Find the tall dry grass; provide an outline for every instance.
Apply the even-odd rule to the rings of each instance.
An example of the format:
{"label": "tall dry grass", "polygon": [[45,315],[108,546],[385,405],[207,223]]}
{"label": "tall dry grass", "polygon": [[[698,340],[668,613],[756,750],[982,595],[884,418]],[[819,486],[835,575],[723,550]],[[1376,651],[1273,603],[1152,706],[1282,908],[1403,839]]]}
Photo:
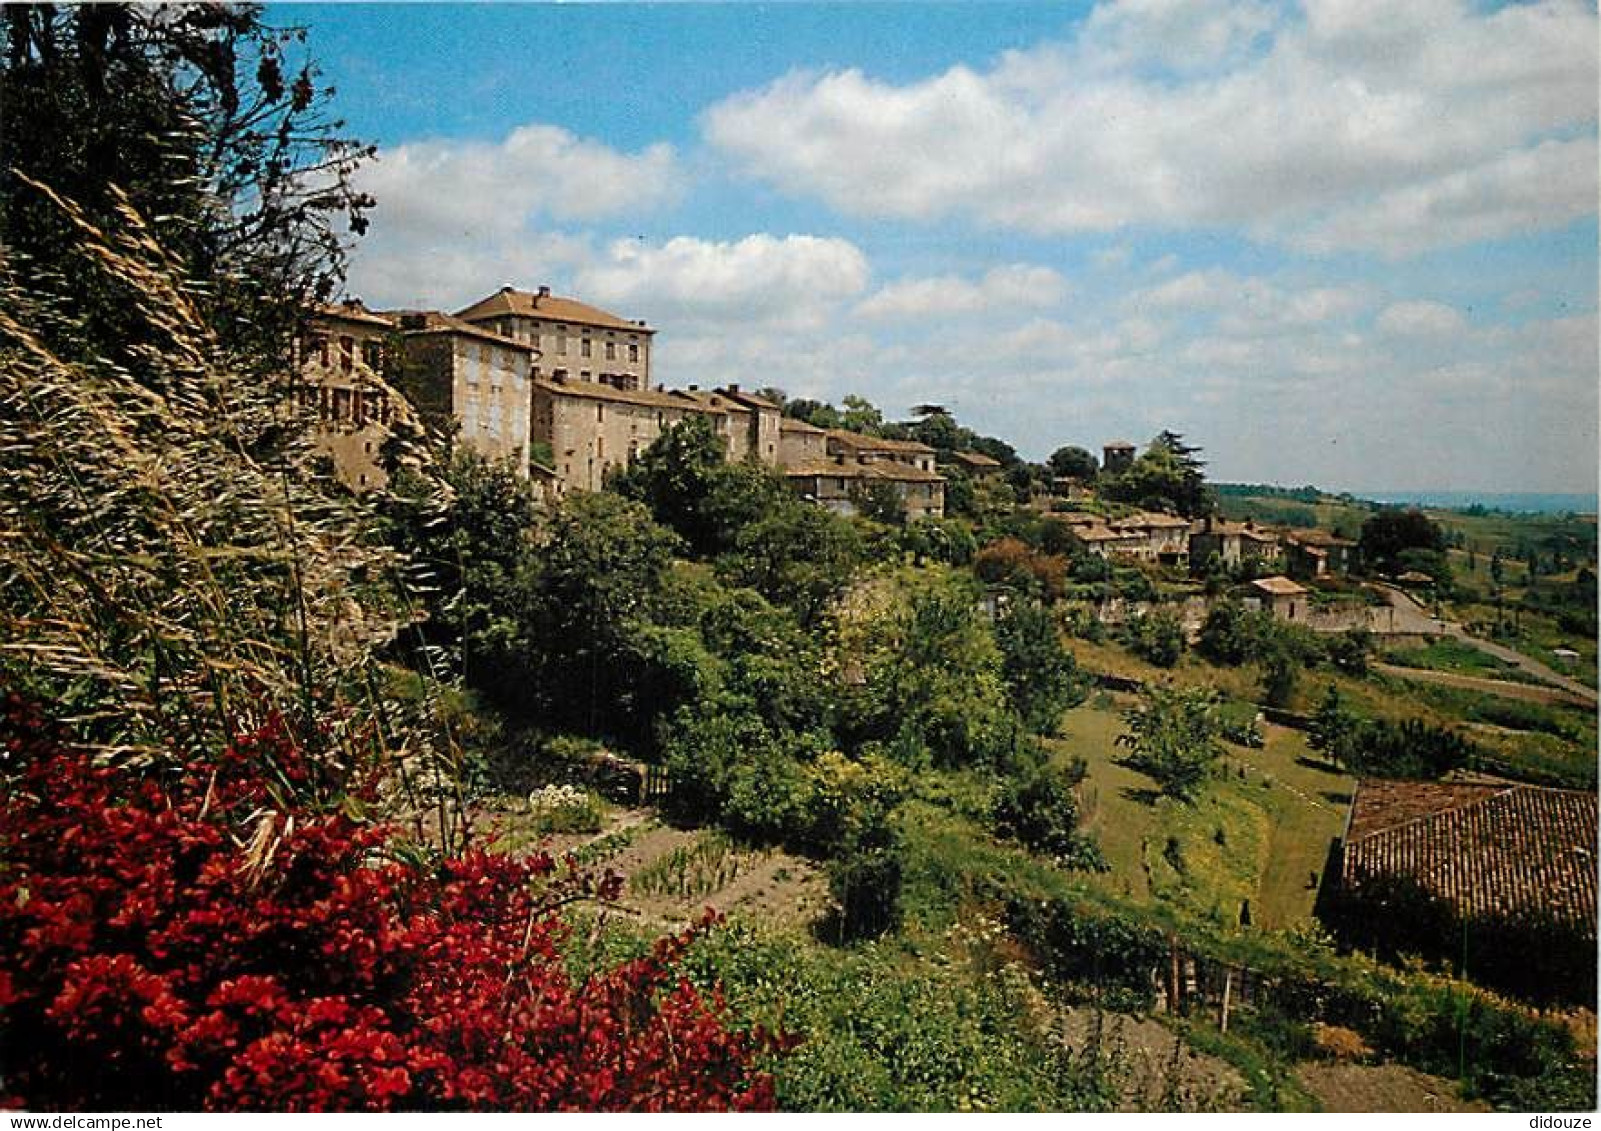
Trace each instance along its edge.
{"label": "tall dry grass", "polygon": [[[106,757],[140,764],[200,756],[278,712],[317,737],[327,759],[348,765],[375,754],[398,766],[415,802],[419,767],[434,779],[433,802],[444,807],[459,754],[428,717],[428,702],[402,707],[388,696],[375,652],[414,611],[398,582],[406,564],[366,532],[361,507],[326,479],[290,399],[287,373],[270,358],[230,355],[199,313],[196,289],[124,200],[115,230],[99,229],[78,206],[31,181],[73,224],[77,268],[90,274],[97,300],[116,304],[135,332],[114,351],[98,350],[85,334],[86,312],[55,307],[0,259],[0,680],[40,696]],[[440,811],[438,835],[453,841],[456,818]]]}

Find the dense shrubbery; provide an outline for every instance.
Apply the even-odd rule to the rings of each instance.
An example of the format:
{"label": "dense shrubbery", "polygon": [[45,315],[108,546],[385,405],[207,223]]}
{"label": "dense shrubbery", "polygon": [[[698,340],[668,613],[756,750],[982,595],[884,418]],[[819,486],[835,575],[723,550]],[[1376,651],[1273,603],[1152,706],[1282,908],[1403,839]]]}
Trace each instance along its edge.
{"label": "dense shrubbery", "polygon": [[1209,689],[1150,687],[1143,702],[1124,713],[1129,730],[1118,736],[1117,743],[1130,749],[1123,763],[1155,779],[1162,794],[1184,802],[1193,802],[1223,752],[1219,743],[1218,696]]}
{"label": "dense shrubbery", "polygon": [[1456,769],[1475,768],[1481,756],[1477,746],[1458,732],[1413,718],[1396,722],[1362,717],[1345,706],[1336,688],[1330,686],[1314,717],[1309,732],[1309,744],[1339,766],[1354,773],[1395,778],[1439,778]]}
{"label": "dense shrubbery", "polygon": [[772,1042],[723,1027],[719,1002],[687,987],[673,972],[689,936],[663,941],[650,956],[577,982],[567,974],[559,951],[566,931],[556,909],[574,898],[612,893],[613,882],[560,874],[548,855],[516,859],[473,852],[413,867],[386,852],[386,830],[351,818],[363,791],[321,810],[296,800],[330,765],[304,755],[278,721],[237,741],[218,759],[157,780],[93,766],[87,755],[58,746],[30,706],[12,696],[4,722],[5,740],[29,768],[0,808],[5,867],[0,876],[0,1092],[28,1107],[105,1110],[712,1109],[770,1106],[772,1083],[751,1064]]}
{"label": "dense shrubbery", "polygon": [[1171,668],[1178,663],[1186,647],[1186,639],[1182,621],[1177,613],[1168,608],[1159,608],[1154,611],[1135,615],[1123,625],[1120,634],[1124,642],[1135,654],[1158,667]]}

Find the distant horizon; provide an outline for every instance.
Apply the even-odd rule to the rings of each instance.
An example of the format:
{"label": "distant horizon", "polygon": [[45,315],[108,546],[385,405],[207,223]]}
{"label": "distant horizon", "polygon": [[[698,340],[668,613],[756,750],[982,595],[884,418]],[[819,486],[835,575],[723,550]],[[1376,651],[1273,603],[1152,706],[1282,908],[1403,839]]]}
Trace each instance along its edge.
{"label": "distant horizon", "polygon": [[1601,492],[1533,491],[1477,491],[1469,489],[1356,489],[1313,483],[1277,483],[1270,480],[1226,480],[1213,480],[1213,486],[1266,486],[1288,491],[1311,487],[1329,496],[1349,496],[1356,500],[1391,505],[1413,505],[1450,509],[1462,509],[1476,505],[1514,513],[1550,514],[1555,513],[1595,514],[1601,507]]}

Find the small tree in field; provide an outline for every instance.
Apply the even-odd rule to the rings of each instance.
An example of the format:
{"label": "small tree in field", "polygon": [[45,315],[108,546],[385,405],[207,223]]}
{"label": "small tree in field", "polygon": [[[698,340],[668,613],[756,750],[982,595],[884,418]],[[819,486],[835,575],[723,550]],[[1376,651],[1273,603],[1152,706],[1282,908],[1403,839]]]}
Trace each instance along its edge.
{"label": "small tree in field", "polygon": [[1117,738],[1118,745],[1128,747],[1130,751],[1122,763],[1156,780],[1162,794],[1191,804],[1223,751],[1218,741],[1217,694],[1207,689],[1151,688],[1144,703],[1124,713],[1129,730]]}

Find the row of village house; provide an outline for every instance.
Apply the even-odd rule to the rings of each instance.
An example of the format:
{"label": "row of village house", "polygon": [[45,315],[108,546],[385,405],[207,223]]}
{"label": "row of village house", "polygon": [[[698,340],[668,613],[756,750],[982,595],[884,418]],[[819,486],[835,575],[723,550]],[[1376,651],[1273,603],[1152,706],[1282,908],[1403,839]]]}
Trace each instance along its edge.
{"label": "row of village house", "polygon": [[[654,386],[650,372],[653,329],[540,287],[535,293],[506,287],[453,315],[435,311],[372,312],[355,300],[322,309],[300,344],[301,398],[318,415],[318,437],[342,478],[356,491],[383,484],[380,451],[395,414],[414,412],[434,423],[455,422],[461,444],[492,458],[509,459],[549,496],[601,488],[608,471],[627,465],[668,427],[693,416],[708,418],[732,460],[752,459],[779,470],[798,493],[847,514],[865,491],[886,484],[899,495],[908,519],[943,516],[945,479],[936,468],[936,450],[924,444],[823,429],[782,415],[777,405],[738,388],[665,390]],[[1082,547],[1095,554],[1199,566],[1215,557],[1230,568],[1248,561],[1279,566],[1302,579],[1347,572],[1355,543],[1319,532],[1273,532],[1256,526],[1144,513],[1112,521],[1086,512],[1060,515]],[[974,476],[998,473],[1001,465],[981,453],[952,453],[948,463]],[[1132,444],[1106,444],[1105,465],[1111,470],[1132,458]],[[1293,603],[1283,611],[1293,618],[1297,586],[1268,598]],[[405,397],[392,405],[385,372]],[[536,450],[547,453],[548,464],[530,458]]]}

